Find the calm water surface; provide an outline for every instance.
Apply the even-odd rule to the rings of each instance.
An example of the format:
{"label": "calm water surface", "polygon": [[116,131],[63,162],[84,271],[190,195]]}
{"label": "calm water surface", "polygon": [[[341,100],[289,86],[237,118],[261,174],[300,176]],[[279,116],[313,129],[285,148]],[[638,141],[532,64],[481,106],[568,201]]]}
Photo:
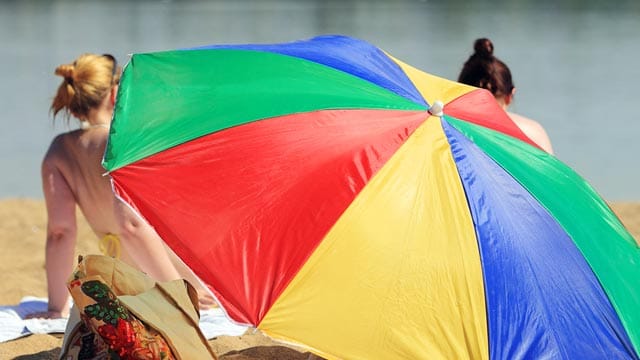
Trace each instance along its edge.
{"label": "calm water surface", "polygon": [[495,54],[511,67],[517,89],[516,101],[513,110],[538,120],[545,126],[552,140],[558,157],[577,171],[607,200],[640,200],[640,144],[637,139],[640,132],[640,117],[637,110],[640,46],[640,1],[627,2],[551,1],[492,1],[467,3],[463,1],[335,1],[231,0],[223,1],[0,1],[0,102],[2,129],[0,133],[0,197],[42,197],[39,175],[40,160],[53,136],[76,126],[59,120],[54,124],[47,111],[60,78],[52,75],[56,65],[71,61],[82,52],[113,53],[122,64],[130,53],[172,49],[217,43],[266,43],[290,41],[330,33],[346,34],[372,42],[405,62],[439,76],[454,79],[470,53],[475,37],[490,37],[496,46]]}

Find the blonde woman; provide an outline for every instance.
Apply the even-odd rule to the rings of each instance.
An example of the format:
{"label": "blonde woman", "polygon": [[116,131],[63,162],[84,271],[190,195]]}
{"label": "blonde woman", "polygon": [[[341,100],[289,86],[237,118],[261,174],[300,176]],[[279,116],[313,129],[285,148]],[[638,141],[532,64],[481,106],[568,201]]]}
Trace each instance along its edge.
{"label": "blonde woman", "polygon": [[198,288],[202,298],[207,298],[208,293],[191,273],[166,247],[154,230],[114,196],[109,180],[100,164],[106,144],[120,77],[120,70],[114,57],[109,55],[83,54],[72,63],[58,66],[54,72],[63,78],[50,108],[54,117],[62,111],[67,119],[73,117],[80,121],[80,129],[58,135],[52,142],[42,162],[42,182],[48,216],[46,242],[46,268],[49,304],[47,312],[35,314],[30,317],[58,318],[67,316],[69,303],[66,282],[76,261],[74,254],[76,242],[76,206],[78,206],[93,231],[101,241],[101,246],[108,255],[117,256],[160,282],[185,278]]}

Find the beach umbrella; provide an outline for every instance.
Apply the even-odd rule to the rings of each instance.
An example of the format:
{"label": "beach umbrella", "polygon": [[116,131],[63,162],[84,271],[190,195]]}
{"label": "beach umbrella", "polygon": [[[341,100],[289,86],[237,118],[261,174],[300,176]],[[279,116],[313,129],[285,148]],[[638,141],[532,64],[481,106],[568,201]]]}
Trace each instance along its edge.
{"label": "beach umbrella", "polygon": [[640,254],[637,244],[603,200],[581,177],[553,156],[537,148],[506,115],[489,92],[430,75],[400,61],[367,42],[343,36],[325,36],[285,44],[223,45],[133,55],[123,73],[104,161],[118,195],[150,222],[173,250],[207,283],[231,320],[253,326],[274,338],[293,342],[329,359],[405,359],[636,358],[640,347]]}

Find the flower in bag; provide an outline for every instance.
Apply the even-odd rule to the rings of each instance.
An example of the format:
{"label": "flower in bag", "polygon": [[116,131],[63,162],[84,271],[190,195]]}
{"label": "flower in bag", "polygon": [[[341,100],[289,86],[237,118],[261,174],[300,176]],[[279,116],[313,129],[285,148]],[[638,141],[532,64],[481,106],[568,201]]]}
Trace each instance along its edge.
{"label": "flower in bag", "polygon": [[99,327],[98,328],[98,333],[104,340],[108,344],[109,348],[116,352],[122,359],[127,359],[137,345],[137,336],[131,323],[122,319],[118,319],[116,327],[107,323]]}

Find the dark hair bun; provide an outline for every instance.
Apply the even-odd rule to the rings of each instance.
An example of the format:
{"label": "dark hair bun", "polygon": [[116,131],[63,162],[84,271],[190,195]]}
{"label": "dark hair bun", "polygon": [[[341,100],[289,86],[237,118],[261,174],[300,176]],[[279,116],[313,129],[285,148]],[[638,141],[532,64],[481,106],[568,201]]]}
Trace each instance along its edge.
{"label": "dark hair bun", "polygon": [[485,58],[489,58],[493,57],[493,53],[494,47],[492,43],[489,39],[485,38],[480,38],[475,41],[474,46],[475,55]]}

